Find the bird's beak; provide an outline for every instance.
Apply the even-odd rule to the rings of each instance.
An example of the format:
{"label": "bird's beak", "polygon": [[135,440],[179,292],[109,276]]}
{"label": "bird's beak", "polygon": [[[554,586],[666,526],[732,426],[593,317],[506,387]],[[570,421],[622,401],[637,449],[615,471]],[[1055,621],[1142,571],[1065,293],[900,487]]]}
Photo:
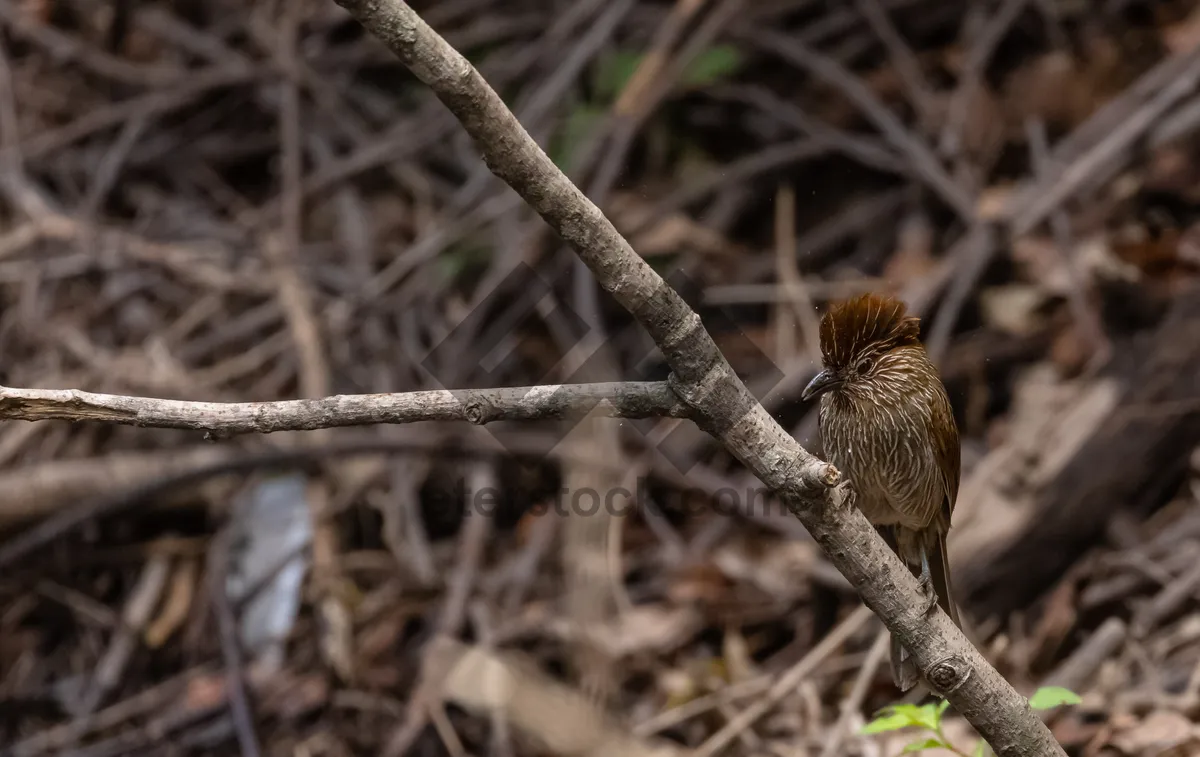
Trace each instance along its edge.
{"label": "bird's beak", "polygon": [[828,368],[819,372],[808,384],[802,392],[802,400],[806,401],[832,388],[841,383],[841,379],[835,376]]}

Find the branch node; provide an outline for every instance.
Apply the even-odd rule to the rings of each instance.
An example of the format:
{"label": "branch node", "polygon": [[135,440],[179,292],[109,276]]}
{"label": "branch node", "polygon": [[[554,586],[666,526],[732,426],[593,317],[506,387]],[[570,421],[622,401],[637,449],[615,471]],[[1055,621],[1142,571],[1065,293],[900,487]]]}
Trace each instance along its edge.
{"label": "branch node", "polygon": [[466,419],[471,423],[475,425],[485,425],[490,419],[493,409],[488,401],[482,397],[474,396],[465,402],[464,414]]}
{"label": "branch node", "polygon": [[820,482],[825,486],[829,488],[834,488],[838,486],[841,481],[841,474],[835,466],[827,462],[822,465],[819,477]]}
{"label": "branch node", "polygon": [[668,385],[676,396],[686,405],[691,409],[693,406],[689,398],[691,393],[689,388],[673,370],[668,373],[667,380]]}
{"label": "branch node", "polygon": [[[819,510],[831,507],[853,507],[853,491],[849,482],[842,477],[840,471],[830,463],[818,460],[814,460],[810,462],[794,461],[792,469],[796,472],[787,474],[789,479],[796,479],[807,496],[783,498],[787,507],[794,514],[802,518],[807,514],[814,514]],[[839,489],[843,494],[842,498],[835,495]]]}
{"label": "branch node", "polygon": [[685,381],[673,370],[668,376],[668,384],[675,394],[692,410],[703,410],[707,405],[707,401],[712,395],[728,378],[732,372],[727,363],[718,360],[713,362],[703,373],[699,379],[694,381]]}
{"label": "branch node", "polygon": [[958,689],[970,678],[971,670],[966,660],[960,655],[953,655],[935,662],[930,668],[926,677],[931,686],[944,698]]}

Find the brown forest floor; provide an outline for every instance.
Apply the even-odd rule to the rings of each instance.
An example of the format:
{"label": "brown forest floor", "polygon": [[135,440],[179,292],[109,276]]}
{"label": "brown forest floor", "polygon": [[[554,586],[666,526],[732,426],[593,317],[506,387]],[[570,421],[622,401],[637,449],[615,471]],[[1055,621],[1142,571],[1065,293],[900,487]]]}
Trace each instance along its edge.
{"label": "brown forest floor", "polygon": [[[827,301],[868,289],[901,293],[924,318],[926,338],[952,394],[963,438],[963,483],[950,541],[956,586],[972,639],[1022,692],[1050,682],[1079,691],[1084,703],[1051,714],[1052,730],[1072,755],[1200,755],[1200,462],[1200,6],[1184,1],[707,0],[451,0],[415,4],[429,23],[477,65],[533,135],[658,269],[677,278],[752,389],[805,446],[820,452],[813,411],[798,395],[814,371],[813,322]],[[743,469],[685,423],[401,425],[208,441],[197,433],[94,424],[4,421],[0,433],[0,549],[67,507],[96,515],[0,570],[0,756],[251,753],[302,755],[612,755],[673,753],[893,757],[913,735],[860,736],[865,718],[898,698],[881,657],[880,627],[794,519],[777,511],[734,514],[712,506],[720,489],[752,486]],[[537,218],[484,166],[447,110],[333,2],[0,0],[0,384],[212,401],[664,377],[646,341]],[[614,486],[613,467],[638,480],[651,507],[619,521],[619,569],[609,580],[575,569],[606,541],[547,510],[560,486]],[[139,499],[136,487],[171,474],[304,445],[311,465],[200,479]],[[494,517],[463,517],[463,491],[497,490]],[[534,270],[555,305],[523,311]],[[334,454],[339,444],[385,442],[390,453]],[[969,753],[971,730],[951,714],[946,735]],[[229,686],[225,670],[250,664],[244,687]],[[597,644],[577,644],[580,622],[596,631]],[[510,352],[496,367],[485,358],[497,342]]]}

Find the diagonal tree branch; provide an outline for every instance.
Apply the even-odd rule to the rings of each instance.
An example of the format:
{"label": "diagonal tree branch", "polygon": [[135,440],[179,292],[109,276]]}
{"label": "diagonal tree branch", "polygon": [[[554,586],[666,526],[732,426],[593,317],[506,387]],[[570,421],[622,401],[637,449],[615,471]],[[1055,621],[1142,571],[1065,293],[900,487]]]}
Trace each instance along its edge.
{"label": "diagonal tree branch", "polygon": [[187,401],[90,393],[77,390],[53,390],[0,387],[0,420],[47,420],[96,421],[146,427],[203,430],[224,437],[247,433],[266,433],[376,424],[395,424],[428,421],[466,421],[480,425],[496,421],[559,418],[581,418],[594,410],[603,417],[640,418],[661,417],[690,418],[691,411],[676,395],[667,382],[614,382],[466,390],[440,390],[383,394],[339,395],[307,400],[227,403]]}
{"label": "diagonal tree branch", "polygon": [[939,608],[928,614],[916,580],[852,504],[836,469],[807,452],[776,423],[739,380],[696,315],[541,150],[479,73],[402,0],[338,0],[361,24],[383,41],[417,77],[430,86],[471,135],[490,169],[512,187],[575,250],[603,287],[647,329],[672,368],[670,383],[680,398],[693,409],[695,420],[785,500],[869,606],[910,651],[927,679],[971,722],[997,753],[1006,757],[1066,754],[1025,700],[987,662]]}

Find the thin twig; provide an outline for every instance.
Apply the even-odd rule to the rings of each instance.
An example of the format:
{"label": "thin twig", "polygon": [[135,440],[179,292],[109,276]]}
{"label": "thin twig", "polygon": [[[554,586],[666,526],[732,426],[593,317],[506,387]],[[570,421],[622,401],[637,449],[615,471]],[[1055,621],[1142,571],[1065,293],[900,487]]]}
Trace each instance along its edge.
{"label": "thin twig", "polygon": [[747,30],[741,34],[747,41],[808,72],[811,76],[821,79],[838,90],[870,120],[888,142],[908,158],[912,170],[966,222],[972,222],[975,217],[975,202],[970,191],[955,182],[930,147],[917,135],[910,131],[867,85],[835,60],[812,49],[793,38],[773,31]]}
{"label": "thin twig", "polygon": [[927,122],[933,112],[933,91],[921,68],[920,62],[910,46],[905,41],[891,21],[886,10],[878,0],[857,0],[857,7],[885,47],[896,71],[909,93],[912,103],[922,122]]}
{"label": "thin twig", "polygon": [[85,737],[99,732],[114,731],[132,721],[139,720],[145,722],[153,720],[154,713],[173,703],[187,700],[188,688],[198,681],[214,674],[207,666],[197,666],[143,689],[130,697],[95,712],[49,728],[29,736],[0,751],[4,757],[38,757],[45,754],[75,753],[73,747]]}
{"label": "thin twig", "polygon": [[984,71],[996,48],[1025,6],[1027,0],[1005,0],[1003,5],[982,29],[978,39],[970,45],[968,56],[964,63],[958,86],[950,100],[944,125],[939,140],[939,148],[943,153],[956,154],[960,149],[962,137],[973,100],[981,88]]}
{"label": "thin twig", "polygon": [[[471,591],[478,579],[486,548],[493,526],[493,519],[483,512],[470,512],[460,535],[459,559],[448,584],[447,592],[435,625],[433,644],[455,639],[466,619]],[[442,685],[435,678],[439,673],[423,661],[421,679],[422,683],[413,694],[408,706],[405,719],[389,739],[382,753],[387,757],[398,757],[409,752],[413,743],[431,719],[443,739],[454,743],[456,737],[447,737],[454,732],[436,724],[443,704],[434,694]],[[491,488],[494,483],[494,473],[480,462],[471,468],[469,489],[476,492]],[[427,656],[422,659],[428,662],[433,656]]]}
{"label": "thin twig", "polygon": [[[1055,242],[1054,249],[1067,276],[1070,288],[1067,294],[1068,303],[1080,333],[1093,349],[1096,362],[1105,362],[1112,347],[1104,332],[1100,317],[1087,303],[1086,285],[1080,272],[1078,262],[1071,254],[1072,240],[1070,221],[1065,211],[1060,208],[1050,215],[1050,223]],[[1026,120],[1025,127],[1035,172],[1040,176],[1044,176],[1049,168],[1049,144],[1044,122],[1041,118],[1031,117]]]}
{"label": "thin twig", "polygon": [[804,353],[817,362],[819,354],[819,321],[809,288],[798,269],[795,224],[796,203],[794,187],[790,184],[782,184],[776,191],[776,241],[777,279],[786,296],[775,310],[777,337],[776,356],[781,361],[790,358],[795,349],[795,326],[798,321],[804,341]]}
{"label": "thin twig", "polygon": [[1128,636],[1128,627],[1120,618],[1110,617],[1069,657],[1060,663],[1045,679],[1046,685],[1054,685],[1076,690],[1084,686],[1104,661],[1112,658]]}
{"label": "thin twig", "polygon": [[[24,152],[22,148],[19,119],[12,72],[4,42],[0,39],[0,193],[6,194],[14,206],[21,209],[26,215],[36,219],[49,213],[46,199],[32,188],[24,169]],[[7,243],[0,236],[0,257],[6,254]]]}
{"label": "thin twig", "polygon": [[1155,594],[1153,598],[1139,609],[1132,622],[1132,635],[1137,638],[1145,638],[1158,624],[1200,593],[1200,564],[1196,564],[1189,570],[1175,578]]}
{"label": "thin twig", "polygon": [[154,555],[145,565],[130,595],[121,615],[121,621],[111,639],[77,707],[77,714],[92,714],[102,703],[104,698],[120,684],[121,677],[138,645],[142,631],[159,601],[166,584],[170,568],[170,559],[165,555]]}
{"label": "thin twig", "polygon": [[254,728],[253,717],[246,692],[240,643],[237,631],[237,621],[226,591],[227,562],[229,558],[229,532],[223,529],[214,539],[210,548],[207,568],[212,606],[217,623],[226,676],[229,708],[243,757],[257,757],[261,753]]}
{"label": "thin twig", "polygon": [[[81,494],[68,498],[69,505],[56,510],[53,515],[0,544],[0,569],[53,542],[86,522],[132,508],[166,492],[219,477],[268,470],[291,470],[308,465],[318,460],[368,455],[407,453],[428,455],[432,449],[429,444],[373,438],[316,447],[293,448],[248,454],[221,455],[214,458],[196,459],[194,465],[177,467],[151,480],[139,478],[133,486],[121,481],[119,490],[91,497]],[[473,446],[462,449],[442,449],[437,452],[439,459],[476,460],[480,459],[515,458],[542,461],[548,458],[603,467],[618,473],[627,473],[629,469],[593,459],[583,460],[551,448],[556,440],[524,443],[519,439],[506,439],[504,445]],[[749,496],[752,502],[758,495],[750,491]]]}
{"label": "thin twig", "polygon": [[[1131,147],[1158,123],[1166,112],[1196,90],[1200,82],[1200,45],[1196,50],[1182,57],[1187,64],[1175,77],[1169,80],[1146,102],[1135,109],[1103,135],[1096,143],[1065,166],[1055,161],[1050,163],[1046,172],[1038,181],[1013,199],[1006,214],[1013,236],[1024,236],[1084,187],[1106,171],[1112,172],[1118,169]],[[1159,71],[1156,67],[1142,78],[1157,81]],[[1069,138],[1058,146],[1078,144]],[[1090,120],[1077,130],[1086,130],[1091,124]]]}
{"label": "thin twig", "polygon": [[945,259],[953,262],[953,279],[949,284],[941,306],[929,329],[926,346],[931,357],[936,363],[941,361],[949,344],[953,328],[975,285],[986,269],[996,248],[996,233],[989,223],[977,223],[964,234],[947,254]]}
{"label": "thin twig", "polygon": [[861,668],[850,693],[841,703],[841,713],[821,753],[821,757],[835,757],[847,732],[851,719],[860,709],[877,671],[888,651],[890,635],[885,629],[880,631],[862,664]]}
{"label": "thin twig", "polygon": [[724,702],[730,702],[737,699],[760,695],[769,690],[773,684],[772,677],[768,675],[762,675],[751,679],[730,684],[714,692],[698,697],[678,706],[656,714],[634,726],[633,733],[639,736],[647,736],[656,734],[699,716],[716,708]]}
{"label": "thin twig", "polygon": [[692,757],[711,757],[721,751],[742,731],[751,726],[771,709],[785,696],[795,691],[801,682],[869,620],[872,614],[868,608],[860,607],[847,617],[794,665],[780,677],[766,694],[744,710],[694,751]]}

